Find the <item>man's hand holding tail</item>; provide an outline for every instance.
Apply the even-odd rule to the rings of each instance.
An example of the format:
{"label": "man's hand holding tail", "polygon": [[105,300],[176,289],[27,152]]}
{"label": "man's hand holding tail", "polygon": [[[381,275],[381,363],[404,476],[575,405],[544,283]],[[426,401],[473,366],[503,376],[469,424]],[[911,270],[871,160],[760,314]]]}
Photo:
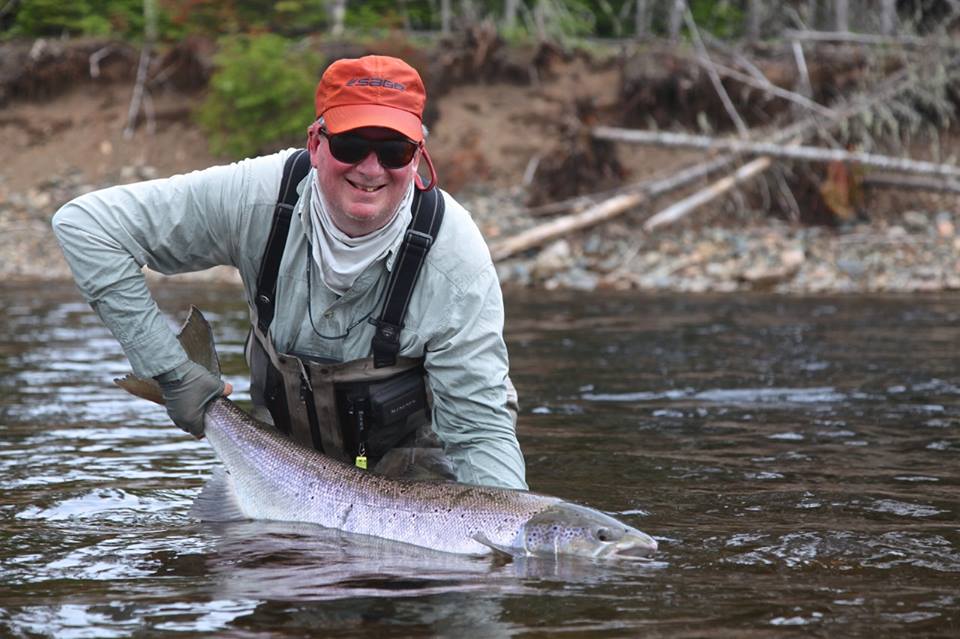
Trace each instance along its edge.
{"label": "man's hand holding tail", "polygon": [[171,370],[154,378],[160,386],[168,414],[176,425],[188,433],[198,438],[202,438],[204,433],[203,417],[206,406],[217,397],[230,395],[233,387],[202,366],[192,361],[188,361]]}

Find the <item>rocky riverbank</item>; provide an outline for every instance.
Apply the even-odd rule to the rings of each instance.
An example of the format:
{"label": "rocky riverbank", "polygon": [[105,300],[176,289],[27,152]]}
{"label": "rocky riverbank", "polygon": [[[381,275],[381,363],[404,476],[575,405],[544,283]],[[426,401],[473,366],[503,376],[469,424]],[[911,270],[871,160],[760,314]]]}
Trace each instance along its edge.
{"label": "rocky riverbank", "polygon": [[[497,266],[504,284],[559,289],[593,290],[603,288],[701,293],[757,290],[788,294],[886,292],[924,292],[960,289],[960,210],[906,211],[897,219],[866,220],[840,227],[794,225],[757,212],[743,211],[713,215],[710,223],[693,221],[649,234],[640,229],[644,215],[627,215],[623,220],[555,242],[529,256],[514,258]],[[478,219],[496,216],[477,203]]]}
{"label": "rocky riverbank", "polygon": [[[592,291],[598,289],[690,292],[694,293],[760,290],[787,294],[883,292],[924,292],[960,289],[960,210],[906,211],[898,218],[860,222],[840,228],[801,226],[774,219],[757,212],[726,210],[647,235],[640,229],[643,213],[634,213],[497,264],[504,286]],[[0,180],[0,274],[2,281],[35,281],[65,279],[71,277],[50,229],[49,219],[61,204],[80,194],[108,184],[154,178],[159,172],[150,166],[128,167],[102,184],[86,183],[79,171],[56,177],[22,193]],[[488,238],[504,237],[545,220],[520,214],[522,193],[516,189],[461,197]],[[224,269],[193,276],[202,279],[232,280],[236,275]]]}

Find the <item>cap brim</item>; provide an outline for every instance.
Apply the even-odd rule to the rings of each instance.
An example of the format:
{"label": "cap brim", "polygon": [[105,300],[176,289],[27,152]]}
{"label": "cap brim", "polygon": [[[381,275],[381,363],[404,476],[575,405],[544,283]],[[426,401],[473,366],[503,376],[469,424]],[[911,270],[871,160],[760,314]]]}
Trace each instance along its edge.
{"label": "cap brim", "polygon": [[349,105],[330,108],[322,114],[324,119],[326,130],[333,134],[342,133],[346,131],[363,127],[379,127],[392,129],[417,142],[422,140],[423,136],[421,120],[413,114],[405,110],[379,105],[362,104],[364,105]]}

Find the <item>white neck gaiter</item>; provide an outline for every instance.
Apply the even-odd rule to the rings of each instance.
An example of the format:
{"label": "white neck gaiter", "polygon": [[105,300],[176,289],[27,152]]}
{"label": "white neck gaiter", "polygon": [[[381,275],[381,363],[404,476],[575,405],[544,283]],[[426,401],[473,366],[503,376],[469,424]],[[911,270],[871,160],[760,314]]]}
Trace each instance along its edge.
{"label": "white neck gaiter", "polygon": [[312,230],[308,235],[313,245],[312,254],[320,269],[322,280],[329,289],[338,295],[346,293],[365,269],[386,255],[407,227],[412,219],[411,207],[414,187],[412,182],[390,221],[383,227],[363,236],[351,237],[336,227],[328,212],[328,207],[315,174],[311,174],[310,214]]}

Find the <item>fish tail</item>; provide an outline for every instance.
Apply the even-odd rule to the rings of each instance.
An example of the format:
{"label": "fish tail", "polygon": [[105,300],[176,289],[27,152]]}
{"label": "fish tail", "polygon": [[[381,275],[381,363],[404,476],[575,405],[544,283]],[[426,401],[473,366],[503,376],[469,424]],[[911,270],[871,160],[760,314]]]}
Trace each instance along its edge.
{"label": "fish tail", "polygon": [[[187,319],[183,324],[177,336],[189,359],[203,366],[219,377],[221,373],[220,362],[216,351],[211,327],[201,312],[195,306],[191,306]],[[140,397],[159,404],[164,404],[161,389],[154,379],[144,379],[131,373],[121,378],[113,379],[116,384],[133,395]]]}

